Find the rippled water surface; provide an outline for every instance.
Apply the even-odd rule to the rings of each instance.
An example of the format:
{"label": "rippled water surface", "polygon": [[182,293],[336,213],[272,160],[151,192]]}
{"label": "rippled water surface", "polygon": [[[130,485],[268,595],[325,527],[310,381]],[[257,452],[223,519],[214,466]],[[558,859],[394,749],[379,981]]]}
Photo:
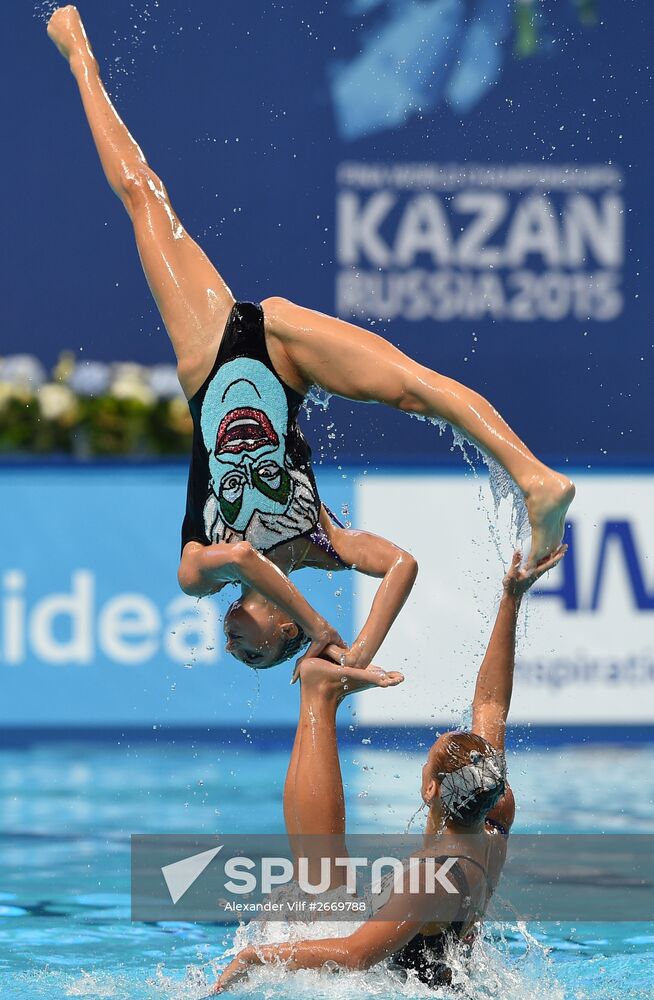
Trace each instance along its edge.
{"label": "rippled water surface", "polygon": [[[235,928],[131,924],[129,918],[129,839],[132,832],[282,832],[281,794],[288,752],[185,745],[132,747],[126,742],[120,745],[56,744],[0,751],[1,850],[0,855],[0,997],[38,997],[195,998],[204,996],[225,952],[233,946]],[[492,926],[476,954],[462,995],[475,999],[645,1000],[654,996],[654,924],[613,924]],[[654,832],[654,748],[575,747],[525,750],[511,756],[510,773],[519,807],[516,829],[525,832]],[[344,769],[351,831],[401,832],[418,804],[418,785],[422,754],[376,749],[374,743],[344,750]],[[400,984],[383,970],[337,976],[310,972],[294,975],[266,968],[236,992],[251,997],[397,997],[435,994],[414,983]]]}

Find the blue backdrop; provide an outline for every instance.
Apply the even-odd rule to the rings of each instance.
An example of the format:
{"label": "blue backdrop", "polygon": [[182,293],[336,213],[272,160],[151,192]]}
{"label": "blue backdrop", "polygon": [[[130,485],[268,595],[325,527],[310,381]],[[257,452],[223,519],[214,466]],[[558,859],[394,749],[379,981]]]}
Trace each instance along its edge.
{"label": "blue backdrop", "polygon": [[[489,0],[337,0],[330,2],[175,2],[82,0],[80,6],[116,105],[166,185],[182,219],[243,299],[278,294],[373,326],[421,361],[466,381],[489,396],[538,453],[564,462],[627,464],[650,459],[649,421],[652,349],[650,130],[646,124],[652,86],[647,66],[654,18],[652,4],[549,0],[536,4]],[[62,347],[73,348],[81,358],[154,360],[172,357],[139,267],[126,215],[104,183],[71,76],[45,34],[40,5],[10,0],[3,13],[11,42],[4,48],[0,97],[8,151],[3,158],[5,283],[2,352],[30,351],[52,364]],[[429,430],[389,412],[339,402],[328,412],[338,430],[311,431],[337,460],[430,462],[449,458]]]}

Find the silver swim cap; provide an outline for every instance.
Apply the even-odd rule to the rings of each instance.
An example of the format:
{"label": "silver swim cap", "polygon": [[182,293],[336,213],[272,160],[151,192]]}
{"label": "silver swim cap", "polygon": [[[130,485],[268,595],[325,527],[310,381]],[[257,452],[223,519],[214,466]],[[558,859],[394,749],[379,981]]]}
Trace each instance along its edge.
{"label": "silver swim cap", "polygon": [[474,804],[482,798],[490,803],[489,808],[502,796],[506,786],[506,762],[504,753],[491,748],[485,755],[476,750],[470,751],[470,762],[450,772],[439,773],[440,787],[440,797],[445,813],[455,818],[463,818],[467,813],[474,812]]}

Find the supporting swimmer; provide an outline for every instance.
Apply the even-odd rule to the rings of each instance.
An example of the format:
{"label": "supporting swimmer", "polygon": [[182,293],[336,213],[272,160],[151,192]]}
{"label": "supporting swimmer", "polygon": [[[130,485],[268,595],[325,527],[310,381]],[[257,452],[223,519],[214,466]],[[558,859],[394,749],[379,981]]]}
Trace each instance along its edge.
{"label": "supporting swimmer", "polygon": [[[516,553],[503,583],[503,594],[488,647],[478,674],[473,702],[471,733],[444,733],[430,749],[422,773],[419,791],[428,811],[423,850],[416,855],[421,873],[419,891],[393,892],[374,915],[348,936],[251,947],[242,950],[223,972],[214,990],[221,993],[245,977],[253,966],[282,962],[289,970],[337,967],[346,970],[365,970],[388,958],[396,971],[412,972],[431,988],[451,983],[451,973],[446,956],[451,945],[470,947],[500,877],[506,856],[507,840],[516,808],[507,778],[504,754],[506,724],[511,698],[515,657],[516,626],[522,597],[538,578],[564,558],[563,546],[538,569],[526,576],[520,568],[521,555]],[[336,713],[348,685],[357,685],[357,676],[315,658],[301,667],[302,683],[300,717],[284,793],[284,811],[287,833],[295,839],[329,834],[339,851],[345,848],[345,803],[338,752]],[[458,888],[454,895],[444,892],[441,882],[435,886],[423,861],[458,859],[447,875]],[[364,684],[371,667],[362,674]]]}

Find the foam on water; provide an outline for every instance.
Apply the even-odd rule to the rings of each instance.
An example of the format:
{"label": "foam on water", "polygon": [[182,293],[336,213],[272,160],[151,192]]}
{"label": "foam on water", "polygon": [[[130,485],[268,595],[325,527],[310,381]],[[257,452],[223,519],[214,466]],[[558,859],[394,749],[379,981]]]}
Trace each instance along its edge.
{"label": "foam on water", "polygon": [[[503,933],[489,931],[474,944],[469,961],[462,962],[454,951],[450,957],[454,986],[469,1000],[546,1000],[564,1000],[564,990],[557,983],[546,949],[520,924]],[[432,990],[412,975],[406,977],[388,968],[387,962],[364,972],[339,972],[326,969],[291,972],[279,964],[254,968],[247,982],[234,987],[233,993],[253,997],[269,996],[320,998],[327,1000],[345,1000],[351,996],[382,997],[386,1000],[416,997],[452,998],[451,988]],[[231,960],[243,947],[294,941],[348,936],[359,925],[355,923],[317,921],[312,923],[253,922],[239,927],[235,934],[233,946],[227,951],[223,961]],[[196,980],[196,986],[205,986],[214,981],[216,969],[205,966],[195,971],[202,981]],[[520,939],[524,951],[517,962],[510,954],[512,942],[507,936]],[[172,984],[163,976],[156,981],[166,991]]]}
{"label": "foam on water", "polygon": [[[365,973],[339,973],[312,971],[289,972],[280,966],[255,969],[248,981],[233,988],[234,995],[257,1000],[306,998],[310,1000],[348,1000],[352,995],[387,1000],[428,997],[445,1000],[458,996],[471,1000],[617,1000],[648,1000],[653,994],[652,960],[654,953],[641,947],[654,941],[653,935],[637,935],[633,943],[642,946],[629,952],[630,937],[623,937],[617,948],[606,937],[594,938],[593,932],[602,934],[600,926],[592,929],[587,941],[560,927],[558,936],[538,929],[531,932],[522,924],[509,927],[489,927],[486,938],[475,946],[467,968],[453,966],[457,992],[447,989],[432,991],[412,978],[404,982],[381,965]],[[64,997],[111,997],[120,1000],[207,1000],[221,968],[233,953],[232,949],[221,958],[203,962],[198,949],[197,961],[189,960],[185,972],[169,974],[162,964],[151,977],[136,970],[62,972],[47,968],[14,975],[10,991],[2,990],[3,997],[59,998]],[[322,933],[338,933],[334,925],[321,923]],[[296,925],[300,936],[310,936],[306,925]]]}
{"label": "foam on water", "polygon": [[57,995],[63,997],[103,997],[120,998],[130,996],[128,981],[110,973],[82,972],[73,976],[47,969],[27,973],[20,973],[15,976],[16,988],[24,990],[24,996],[37,997],[51,997]]}

